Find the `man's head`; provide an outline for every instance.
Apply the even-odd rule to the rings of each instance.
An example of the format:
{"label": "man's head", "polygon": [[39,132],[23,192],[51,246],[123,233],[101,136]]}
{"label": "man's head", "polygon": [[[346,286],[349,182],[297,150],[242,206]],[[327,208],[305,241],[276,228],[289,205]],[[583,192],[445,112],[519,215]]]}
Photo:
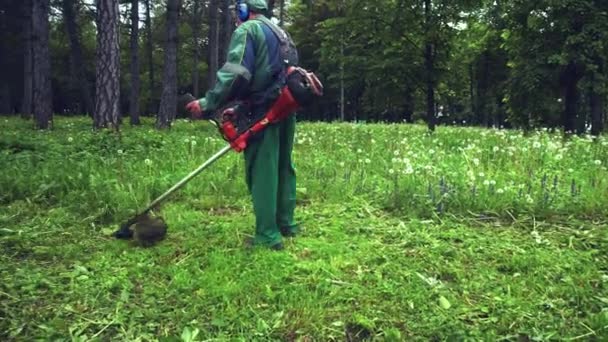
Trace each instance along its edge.
{"label": "man's head", "polygon": [[237,0],[236,5],[236,11],[237,21],[240,23],[247,21],[252,15],[263,14],[267,12],[268,8],[266,0]]}

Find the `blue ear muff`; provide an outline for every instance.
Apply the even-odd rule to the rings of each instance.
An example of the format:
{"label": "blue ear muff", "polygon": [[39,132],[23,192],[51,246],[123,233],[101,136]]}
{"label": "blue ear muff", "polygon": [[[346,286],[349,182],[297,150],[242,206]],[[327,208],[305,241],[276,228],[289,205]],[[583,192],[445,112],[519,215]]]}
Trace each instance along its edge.
{"label": "blue ear muff", "polygon": [[240,21],[244,22],[244,21],[248,20],[249,16],[249,9],[247,4],[243,2],[239,1],[238,0],[236,7],[237,15]]}

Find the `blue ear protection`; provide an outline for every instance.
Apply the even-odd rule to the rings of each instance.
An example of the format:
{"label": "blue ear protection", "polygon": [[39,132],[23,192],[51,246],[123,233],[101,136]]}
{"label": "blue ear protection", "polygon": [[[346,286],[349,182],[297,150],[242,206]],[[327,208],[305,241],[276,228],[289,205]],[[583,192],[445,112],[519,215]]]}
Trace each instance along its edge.
{"label": "blue ear protection", "polygon": [[237,0],[236,9],[237,15],[240,21],[244,22],[244,21],[248,20],[249,16],[249,10],[248,6],[245,2],[244,0]]}

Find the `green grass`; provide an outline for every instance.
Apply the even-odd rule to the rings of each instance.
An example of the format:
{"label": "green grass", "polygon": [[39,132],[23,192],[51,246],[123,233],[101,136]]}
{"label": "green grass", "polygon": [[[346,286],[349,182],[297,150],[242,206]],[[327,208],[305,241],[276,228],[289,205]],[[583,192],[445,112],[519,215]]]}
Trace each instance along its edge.
{"label": "green grass", "polygon": [[543,131],[525,137],[519,132],[440,127],[434,136],[427,135],[422,125],[299,124],[294,155],[298,176],[298,204],[296,216],[303,226],[302,236],[287,241],[285,252],[245,251],[241,246],[244,237],[253,233],[253,218],[244,180],[242,156],[233,152],[213,165],[167,201],[160,213],[171,227],[166,241],[145,250],[108,237],[118,225],[225,145],[207,123],[178,121],[169,132],[152,131],[149,119],[139,128],[124,127],[121,136],[91,131],[89,119],[58,118],[52,132],[33,132],[28,123],[16,119],[0,120],[0,250],[0,340],[175,340],[386,341],[419,340],[604,340],[608,338],[608,170],[608,139],[572,138],[567,140]]}

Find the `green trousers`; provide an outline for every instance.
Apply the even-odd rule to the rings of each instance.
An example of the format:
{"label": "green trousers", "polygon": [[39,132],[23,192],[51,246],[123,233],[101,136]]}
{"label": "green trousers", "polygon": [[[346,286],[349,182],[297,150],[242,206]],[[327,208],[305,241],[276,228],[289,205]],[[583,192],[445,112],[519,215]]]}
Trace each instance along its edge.
{"label": "green trousers", "polygon": [[244,153],[247,185],[252,198],[256,222],[256,231],[254,243],[260,245],[271,246],[282,241],[280,229],[284,229],[292,233],[297,233],[298,227],[294,220],[294,214],[296,199],[296,175],[292,160],[292,154],[296,121],[295,115],[291,115],[283,121],[268,127],[250,142]]}

